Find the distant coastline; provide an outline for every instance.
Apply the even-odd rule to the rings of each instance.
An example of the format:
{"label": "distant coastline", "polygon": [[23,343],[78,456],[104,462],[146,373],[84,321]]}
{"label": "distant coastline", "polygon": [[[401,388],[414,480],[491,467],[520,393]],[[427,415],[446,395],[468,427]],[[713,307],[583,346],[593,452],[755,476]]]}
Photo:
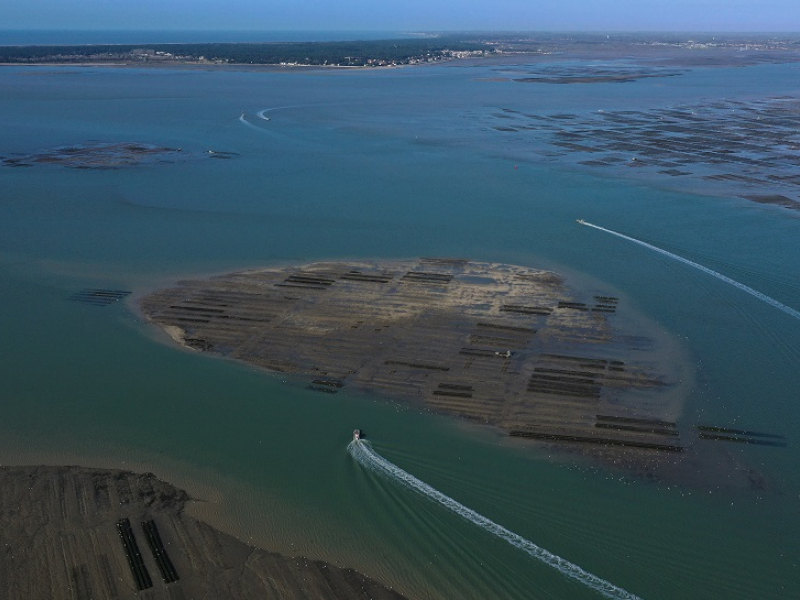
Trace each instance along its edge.
{"label": "distant coastline", "polygon": [[96,65],[167,66],[185,65],[200,66],[234,66],[341,67],[382,67],[431,63],[454,58],[479,57],[495,53],[497,48],[483,41],[465,41],[451,37],[438,38],[317,42],[221,43],[127,44],[26,45],[0,47],[0,63],[8,65],[75,65],[92,64]]}
{"label": "distant coastline", "polygon": [[[133,32],[118,33],[120,42],[114,39],[114,32],[108,32],[105,37],[93,38],[90,31],[85,33],[86,42],[64,44],[64,39],[81,39],[80,35],[70,38],[63,32],[55,32],[49,40],[43,31],[34,36],[35,44],[22,43],[24,36],[0,31],[0,43],[4,34],[15,44],[0,44],[0,65],[44,65],[166,67],[217,67],[290,68],[294,67],[367,68],[428,64],[455,59],[484,59],[496,56],[530,55],[546,59],[589,56],[606,59],[630,59],[633,55],[686,66],[717,66],[800,61],[800,36],[785,34],[631,34],[510,32],[488,32],[395,34],[391,38],[378,39],[354,33],[352,39],[344,40],[333,35],[325,41],[323,33],[274,34],[277,41],[251,41],[270,37],[266,34],[239,32],[239,41],[224,41],[206,32],[163,32],[159,38],[151,32],[138,39]],[[103,43],[94,43],[98,39],[111,40]],[[208,41],[188,41],[194,37]],[[227,39],[237,39],[231,32]]]}

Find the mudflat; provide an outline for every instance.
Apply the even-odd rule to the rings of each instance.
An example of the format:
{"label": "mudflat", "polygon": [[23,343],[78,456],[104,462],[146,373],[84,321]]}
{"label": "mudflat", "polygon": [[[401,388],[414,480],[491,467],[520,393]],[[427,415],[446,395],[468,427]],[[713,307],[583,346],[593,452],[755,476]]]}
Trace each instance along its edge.
{"label": "mudflat", "polygon": [[374,598],[381,600],[402,600],[403,596],[352,570],[300,557],[288,557],[251,547],[186,514],[184,509],[191,500],[187,494],[150,474],[69,466],[61,467],[0,467],[0,597],[9,599],[44,600],[121,600],[139,598],[151,600],[188,600],[192,598],[217,598],[293,600]]}
{"label": "mudflat", "polygon": [[240,360],[269,370],[299,374],[313,391],[333,395],[347,388],[373,392],[434,411],[464,417],[501,428],[513,436],[563,443],[599,444],[671,452],[682,450],[675,422],[681,407],[673,391],[675,379],[646,331],[626,331],[619,298],[608,293],[571,289],[559,274],[539,269],[458,259],[424,258],[397,262],[317,263],[286,268],[254,270],[181,283],[141,298],[142,313],[186,347]]}

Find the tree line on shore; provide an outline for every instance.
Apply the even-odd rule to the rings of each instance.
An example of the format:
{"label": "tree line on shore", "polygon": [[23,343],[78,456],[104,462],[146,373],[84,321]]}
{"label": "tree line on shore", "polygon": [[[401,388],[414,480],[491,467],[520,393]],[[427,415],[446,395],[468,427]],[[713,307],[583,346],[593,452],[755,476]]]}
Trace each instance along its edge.
{"label": "tree line on shore", "polygon": [[398,64],[435,61],[463,53],[493,53],[495,48],[481,42],[467,42],[454,38],[439,38],[430,39],[376,40],[343,42],[239,43],[215,43],[120,45],[115,44],[99,45],[17,46],[0,47],[0,62],[8,63],[33,64],[46,62],[65,63],[92,61],[134,60],[140,62],[173,60],[190,62],[201,61],[235,64],[287,64],[356,66]]}

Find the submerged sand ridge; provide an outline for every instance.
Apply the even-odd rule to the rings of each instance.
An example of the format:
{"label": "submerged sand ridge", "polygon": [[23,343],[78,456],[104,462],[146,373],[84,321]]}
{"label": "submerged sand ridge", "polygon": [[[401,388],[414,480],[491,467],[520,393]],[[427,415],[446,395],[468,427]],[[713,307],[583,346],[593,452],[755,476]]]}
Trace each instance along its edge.
{"label": "submerged sand ridge", "polygon": [[[798,144],[796,123],[800,108],[800,98],[793,95],[744,100],[730,99],[640,110],[618,110],[575,113],[526,114],[506,107],[492,113],[495,131],[512,134],[526,143],[541,142],[550,147],[539,149],[540,153],[549,158],[612,171],[616,175],[658,177],[673,184],[737,196],[763,204],[771,204],[800,211],[800,173],[797,168],[800,149]],[[588,72],[570,68],[519,80],[529,82],[552,82],[603,81],[604,70]]]}
{"label": "submerged sand ridge", "polygon": [[243,600],[345,600],[365,598],[402,600],[403,596],[351,570],[300,557],[290,558],[249,546],[184,513],[188,495],[150,474],[76,467],[4,467],[0,469],[0,597],[7,599],[46,600],[118,600],[145,598],[151,600],[188,600],[192,598],[233,598]]}
{"label": "submerged sand ridge", "polygon": [[510,265],[462,260],[425,258],[406,262],[334,262],[234,273],[196,281],[182,281],[178,286],[150,294],[140,301],[145,316],[187,347],[231,357],[269,370],[303,374],[312,389],[333,395],[347,388],[372,391],[438,412],[457,415],[502,428],[511,435],[567,443],[581,442],[674,452],[682,449],[675,421],[680,411],[668,366],[659,359],[654,338],[622,328],[619,297],[605,294],[581,292],[569,288],[561,277],[553,272]]}

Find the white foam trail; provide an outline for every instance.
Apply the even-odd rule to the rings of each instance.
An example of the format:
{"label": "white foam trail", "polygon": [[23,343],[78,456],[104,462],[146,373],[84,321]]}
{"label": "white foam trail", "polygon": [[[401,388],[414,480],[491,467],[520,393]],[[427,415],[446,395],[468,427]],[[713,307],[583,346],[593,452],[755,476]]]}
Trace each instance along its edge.
{"label": "white foam trail", "polygon": [[581,220],[577,221],[582,225],[600,230],[637,244],[699,270],[731,285],[747,293],[797,319],[800,319],[800,311],[794,309],[785,305],[774,299],[750,287],[713,270],[675,254],[637,239],[609,229]]}
{"label": "white foam trail", "polygon": [[358,463],[374,472],[394,479],[411,489],[444,506],[469,521],[504,540],[510,544],[572,579],[613,600],[641,600],[639,597],[611,583],[584,570],[580,567],[554,554],[470,509],[413,476],[377,454],[367,442],[362,440],[354,440],[348,445],[348,450]]}
{"label": "white foam trail", "polygon": [[298,105],[289,105],[272,107],[261,110],[255,114],[260,118],[268,121],[271,119],[265,115],[265,113],[279,110],[283,110],[295,108],[300,108],[305,107],[311,105],[303,104]]}
{"label": "white foam trail", "polygon": [[248,127],[257,131],[263,131],[263,130],[250,122],[245,118],[245,114],[243,113],[242,113],[238,120],[243,124]]}

